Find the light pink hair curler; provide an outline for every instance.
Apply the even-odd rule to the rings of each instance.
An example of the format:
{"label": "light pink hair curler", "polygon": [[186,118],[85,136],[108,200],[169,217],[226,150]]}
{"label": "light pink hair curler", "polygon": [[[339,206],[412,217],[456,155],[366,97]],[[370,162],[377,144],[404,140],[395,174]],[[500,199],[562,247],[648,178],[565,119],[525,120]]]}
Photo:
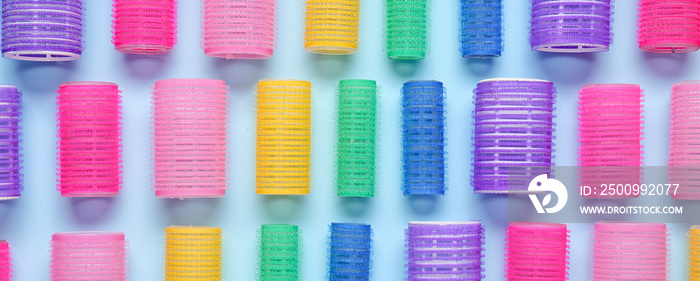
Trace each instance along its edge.
{"label": "light pink hair curler", "polygon": [[50,270],[51,280],[57,281],[90,280],[127,280],[127,241],[123,232],[67,232],[53,234],[51,244],[51,265]]}
{"label": "light pink hair curler", "polygon": [[669,247],[670,235],[665,224],[661,223],[601,222],[597,222],[593,229],[591,251],[591,280],[669,280],[670,251]]}
{"label": "light pink hair curler", "polygon": [[156,196],[163,198],[206,198],[223,197],[228,186],[227,165],[228,91],[224,81],[211,79],[167,79],[156,82],[152,95],[152,119],[153,177]]}
{"label": "light pink hair curler", "polygon": [[202,15],[202,47],[207,56],[231,59],[263,59],[271,57],[275,48],[276,24],[276,0],[239,0],[235,1],[225,0],[203,0]]}
{"label": "light pink hair curler", "polygon": [[673,199],[678,199],[696,200],[700,199],[700,142],[697,141],[700,136],[700,126],[697,125],[700,120],[700,81],[685,81],[674,84],[671,91],[670,128],[670,139],[668,165],[669,181],[670,184],[678,184],[678,188],[674,188],[670,193]]}

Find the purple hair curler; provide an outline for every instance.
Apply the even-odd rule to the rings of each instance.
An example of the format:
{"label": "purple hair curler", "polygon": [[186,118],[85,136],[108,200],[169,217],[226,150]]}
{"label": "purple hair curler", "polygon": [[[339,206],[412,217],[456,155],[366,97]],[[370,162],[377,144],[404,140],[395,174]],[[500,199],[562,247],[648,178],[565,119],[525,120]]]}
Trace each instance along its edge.
{"label": "purple hair curler", "polygon": [[406,232],[407,260],[407,281],[483,280],[484,276],[483,260],[484,230],[480,221],[471,221],[467,222],[409,222]]}
{"label": "purple hair curler", "polygon": [[555,90],[552,82],[532,79],[499,79],[484,80],[478,83],[474,91],[475,107],[473,114],[474,125],[473,142],[473,162],[471,183],[475,193],[503,194],[525,192],[531,180],[541,174],[550,174],[553,163],[554,116]]}
{"label": "purple hair curler", "polygon": [[83,32],[83,8],[81,0],[2,0],[2,52],[4,57],[18,60],[39,61],[66,61],[75,60],[81,57],[83,46],[82,36]]}
{"label": "purple hair curler", "polygon": [[581,53],[607,51],[612,41],[611,25],[612,21],[612,0],[532,0],[530,38],[532,50],[565,53]]}
{"label": "purple hair curler", "polygon": [[21,94],[14,85],[0,85],[0,200],[15,199],[19,197],[23,188],[22,183],[20,149],[20,140],[21,136],[20,131],[21,127],[19,125],[22,105]]}

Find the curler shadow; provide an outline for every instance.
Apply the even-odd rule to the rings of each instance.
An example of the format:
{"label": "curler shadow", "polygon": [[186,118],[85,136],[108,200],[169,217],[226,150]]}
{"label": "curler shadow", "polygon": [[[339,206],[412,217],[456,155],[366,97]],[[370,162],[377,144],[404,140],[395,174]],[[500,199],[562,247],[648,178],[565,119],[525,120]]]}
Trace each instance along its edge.
{"label": "curler shadow", "polygon": [[422,60],[391,60],[392,68],[395,73],[403,77],[411,77],[415,75],[421,64]]}
{"label": "curler shadow", "polygon": [[316,72],[316,74],[326,78],[336,78],[342,76],[347,76],[347,70],[352,58],[352,55],[330,55],[310,54],[312,63],[314,66],[313,68]]}
{"label": "curler shadow", "polygon": [[115,197],[78,197],[74,198],[69,198],[73,216],[79,224],[93,224],[103,220],[107,216],[111,213],[115,201]]}
{"label": "curler shadow", "polygon": [[675,77],[683,74],[688,69],[687,65],[688,61],[688,53],[657,53],[643,52],[643,60],[646,65],[652,69],[656,74],[661,75],[667,77]]}
{"label": "curler shadow", "polygon": [[226,84],[231,87],[232,92],[241,91],[245,93],[252,92],[255,85],[262,77],[267,68],[267,59],[239,59],[227,60],[219,58],[215,58],[213,61],[213,66],[219,79],[226,81]]}
{"label": "curler shadow", "polygon": [[[479,201],[483,209],[482,214],[489,217],[491,221],[503,222],[507,222],[511,221],[509,214],[509,209],[516,206],[509,206],[509,202],[515,202],[518,206],[516,207],[522,207],[519,205],[524,204],[520,199],[509,199],[508,195],[492,194],[474,194],[479,197]],[[532,207],[531,203],[527,195],[522,198],[527,200],[528,207]]]}
{"label": "curler shadow", "polygon": [[0,237],[3,229],[7,229],[7,224],[8,226],[11,222],[13,217],[14,208],[15,210],[17,203],[18,199],[14,199],[16,200],[6,200],[0,201]]}
{"label": "curler shadow", "polygon": [[492,71],[494,63],[494,59],[488,58],[483,59],[475,58],[466,58],[466,65],[469,70],[473,75],[482,76],[488,76]]}
{"label": "curler shadow", "polygon": [[169,60],[170,54],[155,55],[122,54],[130,74],[135,78],[139,78],[145,80],[150,80],[158,76],[163,73]]}
{"label": "curler shadow", "polygon": [[303,195],[263,195],[262,201],[266,215],[276,220],[283,220],[298,219],[305,202],[307,196]]}
{"label": "curler shadow", "polygon": [[71,77],[76,65],[75,61],[56,62],[48,63],[44,62],[22,61],[16,61],[16,70],[17,76],[24,88],[23,90],[52,94],[58,89],[60,84],[66,81],[71,81],[70,76]]}
{"label": "curler shadow", "polygon": [[437,207],[439,201],[440,195],[414,195],[412,196],[408,196],[407,200],[409,205],[414,212],[421,215],[427,215],[433,213]]}
{"label": "curler shadow", "polygon": [[210,220],[213,220],[215,216],[219,213],[221,198],[190,198],[185,200],[175,199],[164,199],[165,208],[171,222],[178,225],[209,225]]}
{"label": "curler shadow", "polygon": [[592,53],[573,54],[542,52],[537,51],[539,60],[544,72],[550,77],[549,81],[559,81],[572,84],[581,84],[588,80],[594,70],[596,62],[596,54]]}
{"label": "curler shadow", "polygon": [[358,217],[366,214],[370,208],[371,198],[365,197],[340,197],[340,205],[345,212],[347,214],[353,217]]}

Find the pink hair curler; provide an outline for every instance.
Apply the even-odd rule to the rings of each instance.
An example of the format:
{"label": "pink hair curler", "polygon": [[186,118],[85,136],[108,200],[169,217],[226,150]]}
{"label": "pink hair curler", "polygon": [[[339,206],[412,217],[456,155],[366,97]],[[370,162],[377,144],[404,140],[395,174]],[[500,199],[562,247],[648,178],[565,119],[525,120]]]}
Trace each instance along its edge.
{"label": "pink hair curler", "polygon": [[239,0],[235,1],[225,0],[203,0],[202,15],[202,47],[207,56],[231,59],[263,59],[271,57],[275,48],[276,24],[276,0]]}
{"label": "pink hair curler", "polygon": [[121,99],[117,84],[105,82],[67,82],[60,85],[56,102],[58,111],[57,116],[58,137],[57,150],[58,157],[57,186],[63,197],[94,197],[113,196],[118,194],[122,182],[121,135]]}
{"label": "pink hair curler", "polygon": [[156,82],[152,95],[152,119],[153,177],[156,196],[162,198],[214,198],[223,196],[228,186],[227,165],[228,91],[224,81],[211,79],[167,79]]}
{"label": "pink hair curler", "polygon": [[669,280],[670,251],[669,247],[670,235],[665,224],[659,223],[601,222],[597,222],[593,229],[591,251],[591,280]]}
{"label": "pink hair curler", "polygon": [[506,280],[568,280],[569,258],[569,231],[566,224],[530,222],[511,222],[506,232],[505,260],[506,262],[505,273]]}
{"label": "pink hair curler", "polygon": [[0,281],[6,281],[12,279],[11,260],[9,243],[4,240],[0,240]]}
{"label": "pink hair curler", "polygon": [[682,0],[639,0],[638,27],[637,37],[639,46],[643,51],[658,53],[682,53],[695,51],[700,48],[700,2],[696,1]]}
{"label": "pink hair curler", "polygon": [[[641,142],[643,138],[643,92],[639,85],[629,84],[596,84],[584,86],[579,92],[578,123],[580,146],[578,150],[580,185],[599,187],[603,184],[638,184],[642,181],[643,149]],[[601,192],[583,196],[595,198],[631,198],[639,196],[633,193],[627,194],[614,194],[605,195]]]}
{"label": "pink hair curler", "polygon": [[53,234],[51,244],[51,261],[50,272],[51,280],[57,281],[80,280],[127,280],[127,249],[128,243],[123,232],[66,232]]}
{"label": "pink hair curler", "polygon": [[113,22],[112,29],[113,33],[112,40],[117,51],[126,53],[152,55],[157,55],[169,53],[172,49],[176,42],[176,30],[177,0],[114,0],[113,5]]}
{"label": "pink hair curler", "polygon": [[677,199],[697,200],[700,199],[700,144],[697,140],[700,136],[700,127],[696,124],[700,118],[700,81],[685,81],[674,84],[671,91],[670,144],[668,163],[669,183],[674,184],[679,184],[679,188],[675,189],[671,194],[672,198]]}

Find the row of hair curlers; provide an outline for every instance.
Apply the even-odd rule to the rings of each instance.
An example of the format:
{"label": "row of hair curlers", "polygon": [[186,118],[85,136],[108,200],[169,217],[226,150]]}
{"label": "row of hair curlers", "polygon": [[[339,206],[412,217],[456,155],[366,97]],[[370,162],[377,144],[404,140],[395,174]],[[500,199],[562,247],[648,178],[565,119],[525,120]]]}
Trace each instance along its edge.
{"label": "row of hair curlers", "polygon": [[[167,79],[156,82],[152,92],[152,180],[156,196],[163,198],[202,198],[223,197],[229,185],[228,166],[228,91],[224,81],[211,79]],[[554,163],[555,107],[556,93],[552,82],[533,79],[489,79],[479,82],[474,90],[471,185],[476,193],[505,194],[525,192],[532,178],[542,174],[551,174]],[[63,197],[95,197],[116,195],[122,186],[121,97],[117,84],[103,82],[65,82],[57,92],[57,187]],[[584,86],[579,93],[578,121],[580,146],[578,150],[581,180],[583,185],[596,186],[600,181],[633,183],[642,181],[643,149],[643,91],[637,84],[595,84]],[[256,167],[256,193],[273,195],[301,195],[310,193],[312,100],[311,82],[299,80],[260,80],[257,86]],[[405,195],[444,195],[446,188],[446,117],[444,109],[445,91],[442,82],[430,80],[404,82],[401,95],[402,131],[402,190]],[[378,86],[374,80],[349,79],[339,81],[336,98],[336,139],[335,184],[337,196],[373,197],[377,188]],[[695,140],[700,132],[695,124],[700,115],[700,81],[674,83],[671,94],[670,151],[668,162],[671,181],[685,186],[673,196],[677,199],[700,199],[700,187],[693,172],[700,163],[700,146]],[[0,86],[0,199],[17,199],[22,189],[20,137],[21,95],[15,86]]]}
{"label": "row of hair curlers", "polygon": [[[409,222],[405,234],[407,280],[481,280],[485,278],[485,231],[480,221],[456,222]],[[662,223],[604,222],[597,222],[592,229],[590,273],[592,280],[668,280],[670,276],[670,235],[668,227]],[[530,222],[511,222],[505,232],[505,276],[507,280],[568,280],[570,240],[567,224]],[[127,280],[128,243],[122,232],[67,232],[53,234],[51,242],[51,280]],[[217,227],[187,226],[170,226],[165,229],[165,280],[222,280],[222,229]],[[369,280],[372,266],[372,230],[369,224],[331,223],[329,237],[328,274],[329,280]],[[258,233],[258,280],[265,281],[301,280],[301,232],[297,225],[263,224]],[[700,280],[700,226],[691,226],[689,232],[688,253],[689,280]],[[0,280],[9,280],[11,275],[10,245],[3,239],[0,243]]]}
{"label": "row of hair curlers", "polygon": [[[2,0],[2,52],[5,57],[22,60],[49,61],[74,60],[80,58],[84,45],[82,36],[85,26],[82,0],[41,1],[35,0]],[[231,59],[262,59],[272,57],[276,44],[277,0],[204,0],[202,4],[202,36],[201,46],[207,56]],[[530,37],[531,49],[540,51],[577,53],[607,51],[612,41],[612,0],[532,0]],[[113,0],[112,41],[117,51],[128,53],[153,55],[169,53],[176,43],[177,25],[177,0]],[[700,48],[700,2],[681,0],[639,0],[638,43],[643,51],[669,53],[694,51]],[[331,55],[347,55],[357,52],[359,43],[360,0],[306,0],[304,44],[307,52]],[[429,0],[386,0],[385,41],[388,58],[400,60],[424,59],[429,45]],[[503,49],[502,0],[461,0],[461,52],[464,57],[488,58],[500,56]],[[370,6],[377,9],[381,6]]]}

